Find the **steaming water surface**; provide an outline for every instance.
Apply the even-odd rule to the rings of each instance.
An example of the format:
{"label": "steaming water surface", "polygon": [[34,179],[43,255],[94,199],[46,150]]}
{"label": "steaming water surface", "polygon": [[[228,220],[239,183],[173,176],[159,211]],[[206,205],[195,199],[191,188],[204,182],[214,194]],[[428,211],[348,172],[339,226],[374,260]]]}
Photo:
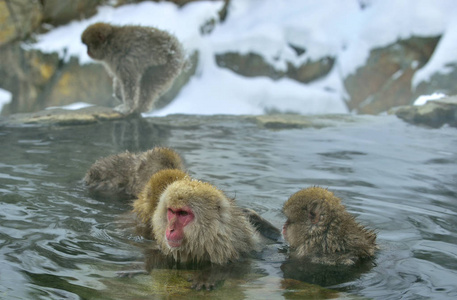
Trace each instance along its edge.
{"label": "steaming water surface", "polygon": [[[191,175],[214,184],[236,199],[240,205],[254,208],[279,228],[285,220],[280,208],[290,195],[300,189],[314,185],[327,187],[342,199],[347,208],[364,225],[377,230],[380,247],[374,267],[359,276],[333,288],[347,296],[356,295],[382,299],[453,298],[457,296],[457,134],[456,128],[429,129],[408,125],[393,117],[314,117],[320,126],[300,129],[270,130],[236,117],[194,117],[174,116],[157,119],[135,119],[74,127],[22,128],[0,128],[0,299],[57,299],[148,298],[153,294],[164,297],[178,286],[155,273],[131,278],[116,278],[116,272],[132,268],[133,263],[142,262],[142,248],[147,242],[136,236],[128,214],[130,204],[117,200],[96,200],[87,195],[81,180],[88,167],[98,158],[126,150],[143,151],[156,146],[171,146],[183,155]],[[214,293],[187,291],[188,295],[210,296],[225,295],[229,298],[286,298],[310,294],[325,298],[335,296],[327,290],[285,279],[281,266],[286,256],[279,251],[284,245],[280,243],[269,246],[263,257],[252,261],[252,272],[242,280],[229,281]]]}

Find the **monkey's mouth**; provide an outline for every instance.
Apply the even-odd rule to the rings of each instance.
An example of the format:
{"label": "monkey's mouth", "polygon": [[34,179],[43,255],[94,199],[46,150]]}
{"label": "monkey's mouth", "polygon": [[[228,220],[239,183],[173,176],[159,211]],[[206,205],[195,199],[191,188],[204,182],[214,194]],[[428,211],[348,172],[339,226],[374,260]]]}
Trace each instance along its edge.
{"label": "monkey's mouth", "polygon": [[168,239],[167,241],[169,246],[172,248],[180,247],[182,245],[183,239],[175,240]]}

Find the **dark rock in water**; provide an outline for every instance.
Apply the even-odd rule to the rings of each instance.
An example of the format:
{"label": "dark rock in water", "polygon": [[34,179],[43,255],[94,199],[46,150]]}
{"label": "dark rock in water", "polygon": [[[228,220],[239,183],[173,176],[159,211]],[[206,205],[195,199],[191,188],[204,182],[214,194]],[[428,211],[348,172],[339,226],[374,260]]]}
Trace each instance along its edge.
{"label": "dark rock in water", "polygon": [[419,106],[404,106],[393,109],[389,111],[390,114],[394,114],[406,122],[419,125],[423,125],[435,128],[439,128],[445,124],[447,124],[453,127],[457,127],[457,96],[455,96],[433,101],[428,101],[425,105]]}

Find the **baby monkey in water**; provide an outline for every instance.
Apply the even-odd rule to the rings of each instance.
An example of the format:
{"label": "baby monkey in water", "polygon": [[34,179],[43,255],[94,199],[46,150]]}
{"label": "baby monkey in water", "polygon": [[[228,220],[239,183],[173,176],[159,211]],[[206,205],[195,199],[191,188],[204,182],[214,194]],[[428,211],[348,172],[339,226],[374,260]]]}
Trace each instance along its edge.
{"label": "baby monkey in water", "polygon": [[133,199],[138,196],[152,175],[161,170],[166,169],[175,169],[184,170],[184,164],[180,155],[172,149],[164,147],[156,147],[145,152],[133,153],[126,151],[122,153],[98,159],[89,169],[84,178],[85,183],[92,195],[99,197],[110,198]]}
{"label": "baby monkey in water", "polygon": [[283,236],[290,246],[292,258],[308,259],[313,263],[328,265],[353,265],[359,261],[374,257],[376,247],[376,234],[357,223],[354,217],[348,213],[338,197],[328,190],[318,187],[311,187],[297,192],[288,199],[283,207],[283,211],[287,218],[283,228]]}
{"label": "baby monkey in water", "polygon": [[134,26],[116,26],[105,23],[95,23],[86,28],[81,37],[82,42],[87,46],[87,52],[90,57],[103,63],[107,71],[113,79],[114,96],[123,102],[114,109],[125,114],[145,112],[151,109],[155,100],[170,88],[174,80],[180,73],[186,61],[184,51],[179,41],[172,35],[165,31],[150,27]]}

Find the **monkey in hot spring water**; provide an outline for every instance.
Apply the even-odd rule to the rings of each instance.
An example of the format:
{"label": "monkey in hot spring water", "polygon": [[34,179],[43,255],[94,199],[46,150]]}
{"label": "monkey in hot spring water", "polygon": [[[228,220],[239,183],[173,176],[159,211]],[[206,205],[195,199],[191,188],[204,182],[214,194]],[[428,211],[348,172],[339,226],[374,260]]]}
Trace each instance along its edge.
{"label": "monkey in hot spring water", "polygon": [[193,289],[211,289],[233,272],[233,268],[240,260],[250,256],[251,252],[260,250],[260,233],[266,232],[265,236],[271,239],[279,237],[279,230],[258,215],[255,211],[238,207],[234,201],[213,185],[193,179],[185,172],[181,157],[170,148],[155,148],[146,152],[134,154],[128,152],[103,158],[94,163],[85,176],[86,183],[93,192],[102,196],[119,194],[137,199],[133,201],[133,210],[136,214],[142,228],[142,235],[155,242],[155,247],[149,251],[150,254],[146,262],[146,269],[158,267],[195,267],[202,271],[194,278]]}
{"label": "monkey in hot spring water", "polygon": [[287,220],[283,227],[283,235],[291,248],[291,256],[295,258],[308,259],[313,263],[328,265],[352,265],[361,260],[373,258],[376,248],[376,234],[359,224],[352,215],[348,213],[338,197],[326,189],[318,187],[312,187],[295,192],[284,204],[283,211],[287,218]]}

